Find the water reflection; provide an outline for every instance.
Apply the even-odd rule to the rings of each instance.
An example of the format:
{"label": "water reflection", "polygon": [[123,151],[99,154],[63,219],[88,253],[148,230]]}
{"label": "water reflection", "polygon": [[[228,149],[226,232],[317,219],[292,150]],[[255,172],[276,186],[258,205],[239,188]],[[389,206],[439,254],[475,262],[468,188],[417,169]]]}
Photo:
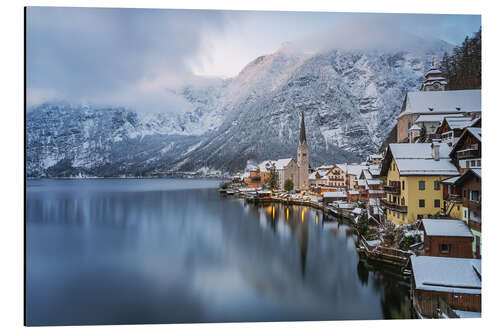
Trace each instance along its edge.
{"label": "water reflection", "polygon": [[84,181],[29,181],[27,192],[27,321],[32,325],[253,321],[361,319],[395,318],[406,317],[408,287],[400,283],[399,278],[373,267],[360,266],[351,229],[339,221],[329,219],[320,211],[306,207],[277,205],[258,206],[233,198],[221,199],[216,190],[217,182],[176,180],[88,180]]}

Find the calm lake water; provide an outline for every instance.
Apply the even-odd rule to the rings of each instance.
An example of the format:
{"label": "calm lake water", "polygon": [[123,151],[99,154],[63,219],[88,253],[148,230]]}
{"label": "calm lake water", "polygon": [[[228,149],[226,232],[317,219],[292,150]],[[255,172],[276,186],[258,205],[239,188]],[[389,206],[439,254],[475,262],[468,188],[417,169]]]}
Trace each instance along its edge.
{"label": "calm lake water", "polygon": [[144,179],[140,180],[108,179],[104,180],[28,180],[27,185],[26,270],[27,325],[122,324],[147,323],[328,320],[410,318],[409,287],[399,276],[385,269],[370,266],[359,260],[355,247],[355,236],[348,225],[334,219],[328,219],[319,211],[305,207],[286,207],[280,204],[259,207],[235,198],[221,196],[217,191],[218,181],[206,180]]}

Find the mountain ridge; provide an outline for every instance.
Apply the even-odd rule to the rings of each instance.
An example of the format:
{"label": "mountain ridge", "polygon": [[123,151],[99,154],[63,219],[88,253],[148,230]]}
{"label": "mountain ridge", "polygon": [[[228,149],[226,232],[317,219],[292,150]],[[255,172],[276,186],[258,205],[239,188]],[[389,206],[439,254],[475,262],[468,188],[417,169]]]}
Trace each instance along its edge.
{"label": "mountain ridge", "polygon": [[91,176],[148,175],[163,175],[171,172],[216,170],[231,172],[243,170],[250,160],[257,161],[295,156],[299,130],[299,110],[305,111],[306,130],[312,165],[335,162],[360,162],[368,153],[375,153],[393,126],[406,91],[418,89],[433,56],[439,56],[452,46],[436,43],[430,48],[418,51],[342,50],[337,49],[311,54],[293,52],[283,47],[274,53],[258,57],[245,66],[236,77],[219,81],[210,85],[187,85],[175,92],[188,102],[192,109],[182,114],[170,113],[144,114],[122,107],[105,107],[46,103],[30,109],[27,114],[27,172],[29,176],[53,177],[80,174]]}

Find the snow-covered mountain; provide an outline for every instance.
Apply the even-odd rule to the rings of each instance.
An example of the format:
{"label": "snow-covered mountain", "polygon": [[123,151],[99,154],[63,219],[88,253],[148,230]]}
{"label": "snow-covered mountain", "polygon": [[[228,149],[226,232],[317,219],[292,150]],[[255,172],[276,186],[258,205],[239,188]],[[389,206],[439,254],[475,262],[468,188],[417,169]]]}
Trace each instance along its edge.
{"label": "snow-covered mountain", "polygon": [[27,115],[27,173],[31,176],[66,176],[81,173],[86,175],[161,174],[170,171],[193,171],[211,169],[230,171],[242,170],[249,160],[275,159],[295,156],[299,129],[299,113],[302,108],[305,112],[306,130],[312,164],[352,161],[359,161],[369,153],[375,152],[396,121],[405,93],[418,88],[433,56],[439,56],[451,46],[443,42],[419,43],[419,49],[410,51],[336,50],[307,54],[292,50],[286,45],[273,54],[259,57],[247,65],[236,77],[207,84],[186,86],[174,92],[188,102],[192,109],[184,113],[145,114],[118,107],[102,107],[74,106],[62,103],[41,105],[30,110]]}

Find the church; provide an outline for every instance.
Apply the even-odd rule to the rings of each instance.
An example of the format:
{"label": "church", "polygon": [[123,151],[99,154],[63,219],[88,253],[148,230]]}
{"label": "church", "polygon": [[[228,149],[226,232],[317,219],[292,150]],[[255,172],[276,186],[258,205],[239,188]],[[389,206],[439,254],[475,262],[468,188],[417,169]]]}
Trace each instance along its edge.
{"label": "church", "polygon": [[294,190],[305,191],[309,189],[309,171],[310,167],[309,162],[309,153],[306,135],[304,113],[302,110],[301,117],[301,121],[297,151],[297,159],[290,158],[286,158],[275,160],[266,160],[257,165],[255,169],[250,171],[247,176],[243,176],[244,182],[248,184],[249,187],[260,187],[269,180],[271,171],[274,169],[278,175],[278,187],[282,190],[284,189],[285,181],[291,179],[294,185]]}
{"label": "church", "polygon": [[419,135],[425,125],[427,135],[431,138],[436,135],[436,130],[445,118],[481,117],[481,89],[461,90],[446,90],[447,82],[443,76],[434,59],[433,59],[431,68],[426,72],[424,82],[422,83],[419,91],[408,92],[406,95],[402,105],[401,111],[397,118],[397,143],[414,143]]}

